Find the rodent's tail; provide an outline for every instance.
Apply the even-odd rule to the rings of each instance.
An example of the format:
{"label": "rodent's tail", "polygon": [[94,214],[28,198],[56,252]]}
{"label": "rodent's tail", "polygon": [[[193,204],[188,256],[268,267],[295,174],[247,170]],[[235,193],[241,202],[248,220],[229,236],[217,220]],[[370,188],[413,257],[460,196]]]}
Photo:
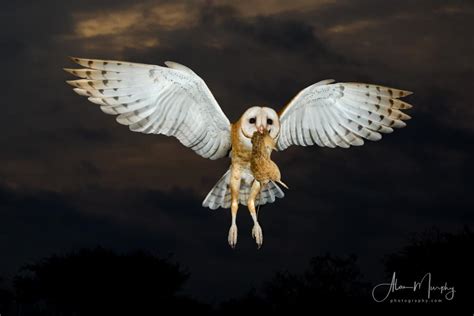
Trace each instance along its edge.
{"label": "rodent's tail", "polygon": [[289,187],[284,183],[280,180],[275,181],[284,187],[284,188],[289,189]]}

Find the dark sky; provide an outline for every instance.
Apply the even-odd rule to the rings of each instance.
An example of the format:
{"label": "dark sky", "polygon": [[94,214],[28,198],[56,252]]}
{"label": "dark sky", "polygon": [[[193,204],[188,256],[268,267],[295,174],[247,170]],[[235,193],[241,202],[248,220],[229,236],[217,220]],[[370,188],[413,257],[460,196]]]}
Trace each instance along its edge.
{"label": "dark sky", "polygon": [[[165,256],[170,253],[192,273],[187,292],[209,301],[239,295],[281,270],[300,271],[312,256],[328,252],[338,254],[357,253],[364,273],[375,279],[382,272],[381,256],[394,250],[413,233],[435,226],[447,231],[474,225],[473,180],[474,107],[472,101],[474,69],[474,4],[470,1],[285,0],[217,1],[24,1],[4,3],[0,13],[0,54],[2,65],[2,132],[0,136],[0,275],[11,276],[21,265],[54,253],[99,245],[119,250],[146,249]],[[230,211],[202,209],[201,201],[228,166],[229,160],[212,161],[203,159],[171,137],[133,133],[83,98],[75,95],[64,81],[72,78],[61,69],[73,66],[67,55],[160,64],[169,59],[193,68],[206,82],[230,120],[235,121],[250,105],[266,105],[279,109],[301,89],[323,79],[370,82],[416,92],[406,100],[414,105],[407,127],[356,149],[294,148],[273,155],[282,170],[284,180],[291,188],[284,199],[261,209],[260,216],[265,238],[264,247],[258,251],[250,234],[252,223],[246,207],[239,210],[239,241],[236,250],[227,245]]]}

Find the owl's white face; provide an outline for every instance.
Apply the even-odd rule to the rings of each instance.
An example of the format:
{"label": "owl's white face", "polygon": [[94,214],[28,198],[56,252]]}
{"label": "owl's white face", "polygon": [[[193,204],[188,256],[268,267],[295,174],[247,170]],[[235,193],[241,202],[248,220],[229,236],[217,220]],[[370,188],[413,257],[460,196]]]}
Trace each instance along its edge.
{"label": "owl's white face", "polygon": [[257,131],[262,133],[264,130],[268,130],[271,137],[275,139],[278,137],[280,129],[280,124],[278,115],[275,110],[267,107],[260,107],[256,106],[248,109],[243,115],[241,119],[241,124],[242,134],[247,138],[251,139],[255,131]]}

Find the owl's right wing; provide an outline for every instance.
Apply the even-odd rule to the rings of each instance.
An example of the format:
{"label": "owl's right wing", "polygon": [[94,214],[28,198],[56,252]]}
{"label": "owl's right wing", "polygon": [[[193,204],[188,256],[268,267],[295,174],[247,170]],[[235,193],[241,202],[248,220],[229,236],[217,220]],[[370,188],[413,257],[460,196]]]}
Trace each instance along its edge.
{"label": "owl's right wing", "polygon": [[80,95],[88,97],[89,101],[98,104],[104,113],[112,115],[118,115],[116,119],[118,123],[129,126],[130,130],[136,132],[162,134],[175,137],[184,145],[192,149],[198,154],[205,158],[216,159],[226,156],[231,148],[230,123],[204,81],[188,67],[172,62],[166,62],[166,67],[118,61],[72,58],[72,60],[85,68],[81,69],[64,69],[68,72],[83,79],[66,81],[75,88],[74,91]]}
{"label": "owl's right wing", "polygon": [[381,133],[392,133],[394,128],[400,128],[406,126],[403,121],[411,118],[401,111],[412,107],[411,105],[398,99],[411,94],[411,92],[382,86],[360,83],[333,83],[335,80],[324,80],[302,90],[280,113],[280,134],[277,143],[277,150],[283,150],[292,145],[308,146],[316,144],[322,147],[342,147],[359,146],[364,144],[364,139],[375,141],[381,139]]}

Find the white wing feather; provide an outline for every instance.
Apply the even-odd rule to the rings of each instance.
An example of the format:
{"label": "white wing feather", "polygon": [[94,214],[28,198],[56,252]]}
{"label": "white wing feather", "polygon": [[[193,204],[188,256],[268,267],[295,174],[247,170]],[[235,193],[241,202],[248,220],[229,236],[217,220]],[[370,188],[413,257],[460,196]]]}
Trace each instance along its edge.
{"label": "white wing feather", "polygon": [[375,141],[381,139],[381,133],[392,133],[394,128],[400,128],[406,126],[403,121],[411,118],[400,110],[409,109],[411,105],[398,99],[413,93],[411,92],[382,86],[359,83],[333,83],[335,80],[324,80],[308,87],[301,91],[280,113],[280,134],[277,144],[278,150],[283,150],[292,145],[306,146],[316,144],[322,147],[340,147],[347,148],[351,146],[360,146],[364,144],[363,138]]}
{"label": "white wing feather", "polygon": [[184,145],[191,148],[197,153],[205,158],[216,159],[227,155],[231,147],[230,130],[230,123],[203,80],[189,68],[174,62],[166,62],[167,67],[117,61],[73,58],[71,59],[86,69],[64,69],[68,72],[82,79],[67,81],[79,95],[87,96],[90,101],[99,105],[104,114],[117,115],[117,123],[129,126],[131,131],[146,133],[162,134],[175,137]]}

